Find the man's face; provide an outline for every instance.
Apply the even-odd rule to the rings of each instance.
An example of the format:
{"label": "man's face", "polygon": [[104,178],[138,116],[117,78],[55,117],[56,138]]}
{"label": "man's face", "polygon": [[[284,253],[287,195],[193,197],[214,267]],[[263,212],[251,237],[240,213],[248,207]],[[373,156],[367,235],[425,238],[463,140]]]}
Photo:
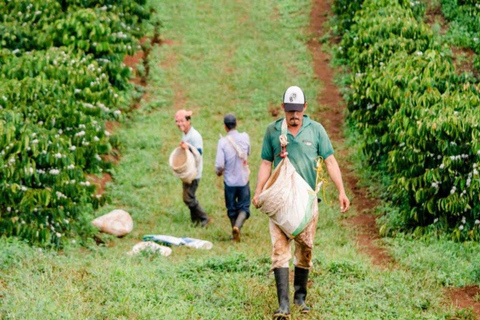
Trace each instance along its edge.
{"label": "man's face", "polygon": [[302,121],[303,117],[306,107],[306,104],[304,108],[302,111],[285,111],[285,116],[287,124],[290,127],[297,127],[302,125]]}
{"label": "man's face", "polygon": [[176,116],[175,118],[175,122],[178,128],[184,133],[187,134],[190,128],[190,120],[187,120],[185,116]]}

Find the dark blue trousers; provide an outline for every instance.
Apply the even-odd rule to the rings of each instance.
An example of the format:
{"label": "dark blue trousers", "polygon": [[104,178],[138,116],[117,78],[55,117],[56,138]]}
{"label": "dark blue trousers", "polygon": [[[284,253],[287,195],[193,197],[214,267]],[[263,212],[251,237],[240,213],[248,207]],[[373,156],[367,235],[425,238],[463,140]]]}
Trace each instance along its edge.
{"label": "dark blue trousers", "polygon": [[224,183],[225,188],[224,192],[225,196],[225,200],[227,211],[228,217],[236,219],[239,213],[239,212],[243,211],[247,213],[247,219],[250,215],[250,202],[251,204],[250,197],[251,197],[249,183],[244,186],[239,187],[237,186],[229,186]]}

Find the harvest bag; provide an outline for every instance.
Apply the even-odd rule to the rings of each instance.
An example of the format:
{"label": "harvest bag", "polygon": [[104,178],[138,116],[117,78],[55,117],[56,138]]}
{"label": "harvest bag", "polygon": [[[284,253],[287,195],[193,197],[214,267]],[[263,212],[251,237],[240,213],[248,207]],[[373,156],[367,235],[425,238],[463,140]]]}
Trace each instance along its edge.
{"label": "harvest bag", "polygon": [[[314,207],[318,205],[316,200],[316,196],[321,184],[318,185],[314,192],[310,186],[296,171],[289,159],[286,156],[277,166],[267,181],[259,197],[258,203],[261,211],[267,214],[273,222],[282,229],[288,237],[292,239],[302,232],[303,230],[313,218],[314,213],[319,211]],[[283,147],[288,143],[286,138],[287,128],[285,119],[282,124],[282,134],[279,138]]]}
{"label": "harvest bag", "polygon": [[172,170],[174,175],[184,182],[190,185],[197,175],[197,167],[199,163],[200,159],[200,155],[195,147],[190,145],[188,150],[183,149],[182,147],[178,147],[174,149],[169,158],[169,164]]}
{"label": "harvest bag", "polygon": [[231,136],[226,136],[226,138],[231,144],[235,150],[240,159],[242,159],[243,164],[243,168],[248,175],[249,176],[250,175],[250,171],[247,160],[247,156],[241,149]]}

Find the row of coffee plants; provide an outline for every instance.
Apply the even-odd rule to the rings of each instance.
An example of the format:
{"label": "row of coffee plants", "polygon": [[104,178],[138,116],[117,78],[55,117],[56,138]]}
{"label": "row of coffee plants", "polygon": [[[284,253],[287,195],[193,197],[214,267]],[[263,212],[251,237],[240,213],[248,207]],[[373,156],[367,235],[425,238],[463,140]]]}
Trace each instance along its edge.
{"label": "row of coffee plants", "polygon": [[[335,15],[337,21],[334,26],[334,31],[342,34],[348,31],[355,22],[355,15],[362,7],[364,0],[335,0],[333,4],[333,11]],[[425,7],[425,3],[418,1],[412,2],[408,0],[399,0],[398,3],[404,7],[410,5],[412,10],[413,14],[418,18],[424,15]]]}
{"label": "row of coffee plants", "polygon": [[[370,160],[372,167],[384,171],[390,178],[388,197],[399,210],[388,217],[380,232],[387,234],[397,231],[412,231],[421,234],[427,231],[447,232],[458,240],[472,239],[480,240],[480,94],[477,80],[466,74],[457,74],[448,49],[436,42],[432,33],[419,16],[421,3],[396,0],[364,0],[354,15],[354,24],[344,33],[337,54],[347,61],[352,71],[350,87],[346,95],[349,113],[349,122],[357,128],[364,138],[363,151]],[[342,10],[337,4],[336,10]]]}
{"label": "row of coffee plants", "polygon": [[449,27],[447,32],[444,36],[448,42],[455,46],[471,49],[475,52],[474,65],[477,70],[480,70],[480,59],[478,55],[480,52],[480,3],[476,0],[466,0],[462,1],[452,0],[441,0],[441,8],[442,14],[449,22]]}
{"label": "row of coffee plants", "polygon": [[100,173],[110,165],[101,159],[113,148],[109,133],[105,128],[105,122],[111,120],[121,120],[128,106],[133,87],[129,82],[132,70],[123,64],[124,57],[139,49],[139,37],[144,33],[149,13],[145,6],[145,0],[128,1],[48,0],[0,0],[0,128],[0,228],[2,235],[15,236],[36,244],[58,246],[68,239],[79,236],[81,240],[93,232],[89,222],[95,209],[105,201],[104,197],[95,196],[95,187],[87,181],[86,174]]}

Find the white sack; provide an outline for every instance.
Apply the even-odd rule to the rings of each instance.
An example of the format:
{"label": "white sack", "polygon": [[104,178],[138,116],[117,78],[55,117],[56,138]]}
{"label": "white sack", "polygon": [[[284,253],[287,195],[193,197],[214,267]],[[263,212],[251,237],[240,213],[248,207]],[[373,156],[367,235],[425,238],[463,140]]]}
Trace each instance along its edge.
{"label": "white sack", "polygon": [[150,251],[148,252],[159,254],[163,256],[168,256],[172,253],[172,249],[168,247],[159,245],[159,244],[152,242],[148,241],[150,242],[140,242],[136,244],[128,254],[131,255],[137,254],[142,251]]}
{"label": "white sack", "polygon": [[120,237],[125,235],[129,233],[133,230],[133,221],[129,213],[121,209],[117,209],[112,211],[109,213],[99,217],[95,219],[91,222],[94,226],[100,229],[100,231]]}
{"label": "white sack", "polygon": [[179,147],[175,148],[170,155],[169,160],[169,164],[175,176],[179,178],[184,182],[189,184],[196,178],[197,174],[197,168],[201,157],[196,148],[190,145],[189,146],[192,151]]}
{"label": "white sack", "polygon": [[317,206],[316,194],[309,185],[297,172],[287,157],[281,161],[267,181],[259,198],[258,203],[261,211],[265,213],[285,232],[288,237],[293,238],[301,232],[312,219],[314,211],[314,206]]}
{"label": "white sack", "polygon": [[213,245],[211,242],[204,240],[197,239],[184,237],[184,238],[181,239],[185,242],[185,246],[198,249],[203,249],[208,250],[212,249]]}
{"label": "white sack", "polygon": [[184,237],[181,238],[167,235],[143,235],[143,241],[151,241],[169,246],[173,245],[178,246],[185,246],[198,249],[204,249],[209,250],[214,246],[211,242],[204,240],[192,238]]}

